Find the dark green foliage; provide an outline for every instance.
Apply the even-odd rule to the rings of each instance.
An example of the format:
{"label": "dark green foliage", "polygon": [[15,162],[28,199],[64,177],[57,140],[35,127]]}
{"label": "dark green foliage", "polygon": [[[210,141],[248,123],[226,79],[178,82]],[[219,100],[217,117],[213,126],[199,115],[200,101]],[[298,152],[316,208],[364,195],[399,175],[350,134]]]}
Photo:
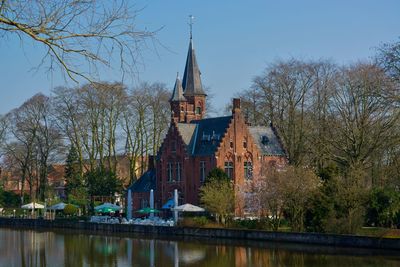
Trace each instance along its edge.
{"label": "dark green foliage", "polygon": [[76,149],[73,145],[71,145],[68,156],[66,162],[65,170],[66,188],[67,195],[71,194],[72,191],[76,189],[81,188],[83,185],[82,177],[79,170],[78,159],[78,155]]}
{"label": "dark green foliage", "polygon": [[[10,191],[3,191],[2,187],[1,189],[0,187],[0,206],[5,207],[16,207],[20,206],[20,204],[21,200],[20,195]],[[25,194],[24,199],[28,200],[29,198],[30,197],[26,195]]]}
{"label": "dark green foliage", "polygon": [[226,173],[220,168],[213,168],[208,174],[205,180],[205,183],[209,182],[211,180],[215,179],[220,181],[223,180],[230,180]]}
{"label": "dark green foliage", "polygon": [[340,233],[355,233],[363,225],[365,200],[365,190],[355,182],[349,182],[340,177],[335,177],[325,182],[318,192],[314,194],[310,201],[309,206],[306,212],[305,221],[307,231]]}
{"label": "dark green foliage", "polygon": [[326,167],[318,169],[320,170],[317,173],[317,175],[322,179],[320,180],[327,181],[334,179],[332,178],[338,175],[338,170],[337,166],[331,164]]}
{"label": "dark green foliage", "polygon": [[370,226],[388,227],[392,227],[397,226],[400,222],[399,220],[400,216],[400,192],[392,188],[376,188],[371,191],[368,198],[366,213],[366,223]]}
{"label": "dark green foliage", "polygon": [[105,170],[100,168],[98,168],[93,171],[88,171],[90,172],[85,173],[84,177],[87,182],[87,188],[89,196],[112,196],[116,192],[120,191],[122,188],[121,182],[117,177],[115,173],[109,170]]}
{"label": "dark green foliage", "polygon": [[308,208],[305,215],[305,224],[307,231],[316,232],[325,232],[331,216],[333,216],[335,204],[334,201],[334,197],[337,192],[336,183],[326,180],[320,190],[314,193],[311,197],[307,206]]}

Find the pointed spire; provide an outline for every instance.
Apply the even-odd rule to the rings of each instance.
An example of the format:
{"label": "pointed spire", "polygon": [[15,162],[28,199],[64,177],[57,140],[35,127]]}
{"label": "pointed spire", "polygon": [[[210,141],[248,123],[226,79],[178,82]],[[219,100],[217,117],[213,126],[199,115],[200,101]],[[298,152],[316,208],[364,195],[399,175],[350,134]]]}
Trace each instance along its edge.
{"label": "pointed spire", "polygon": [[170,99],[171,103],[173,101],[186,101],[186,99],[183,94],[183,90],[181,82],[179,78],[179,73],[177,73],[176,81],[175,84],[172,95]]}
{"label": "pointed spire", "polygon": [[184,74],[182,82],[183,87],[185,96],[200,95],[206,95],[202,87],[201,76],[200,78],[201,73],[198,66],[193,45],[193,41],[191,37],[189,47],[186,63]]}

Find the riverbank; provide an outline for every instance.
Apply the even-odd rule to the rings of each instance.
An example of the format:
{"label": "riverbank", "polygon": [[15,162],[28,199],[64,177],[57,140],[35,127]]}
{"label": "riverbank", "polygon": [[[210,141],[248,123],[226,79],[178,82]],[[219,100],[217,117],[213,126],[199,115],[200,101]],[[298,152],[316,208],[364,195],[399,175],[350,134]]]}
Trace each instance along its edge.
{"label": "riverbank", "polygon": [[144,234],[151,237],[180,236],[185,236],[207,238],[221,238],[241,240],[249,240],[275,242],[284,242],[306,244],[342,247],[351,247],[377,249],[383,249],[400,250],[400,239],[370,237],[360,236],[311,233],[273,232],[268,231],[215,228],[174,227],[120,224],[105,224],[64,220],[17,219],[13,218],[0,218],[0,227],[32,229],[38,230],[45,229],[69,229],[103,233],[133,233]]}

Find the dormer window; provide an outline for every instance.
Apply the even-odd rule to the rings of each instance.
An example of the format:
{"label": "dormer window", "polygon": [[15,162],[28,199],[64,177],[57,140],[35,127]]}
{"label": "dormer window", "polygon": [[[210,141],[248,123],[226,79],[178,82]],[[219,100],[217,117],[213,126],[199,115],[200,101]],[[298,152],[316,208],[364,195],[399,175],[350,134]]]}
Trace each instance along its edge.
{"label": "dormer window", "polygon": [[211,135],[210,135],[203,133],[202,137],[202,141],[211,141]]}
{"label": "dormer window", "polygon": [[264,146],[268,144],[269,142],[269,140],[267,136],[266,135],[262,135],[261,138],[261,142]]}
{"label": "dormer window", "polygon": [[220,139],[220,135],[215,133],[215,131],[213,131],[211,138],[213,140],[218,141]]}

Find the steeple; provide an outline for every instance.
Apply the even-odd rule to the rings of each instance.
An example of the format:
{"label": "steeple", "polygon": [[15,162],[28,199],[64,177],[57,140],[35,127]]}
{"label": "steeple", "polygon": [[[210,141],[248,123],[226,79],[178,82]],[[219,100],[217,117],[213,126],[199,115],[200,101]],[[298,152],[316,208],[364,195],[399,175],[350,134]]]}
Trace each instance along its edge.
{"label": "steeple", "polygon": [[206,95],[203,90],[200,76],[201,74],[198,67],[195,54],[193,47],[192,32],[193,16],[190,16],[190,42],[182,84],[177,76],[170,102],[172,119],[176,122],[185,123],[189,123],[193,120],[199,120],[203,119],[206,113]]}
{"label": "steeple", "polygon": [[200,77],[201,73],[198,66],[193,46],[192,33],[190,35],[190,40],[187,58],[182,83],[184,91],[184,96],[206,95],[202,87],[201,79]]}
{"label": "steeple", "polygon": [[181,82],[177,74],[176,80],[172,95],[170,99],[171,103],[173,101],[186,101],[186,99],[183,94],[183,90]]}

